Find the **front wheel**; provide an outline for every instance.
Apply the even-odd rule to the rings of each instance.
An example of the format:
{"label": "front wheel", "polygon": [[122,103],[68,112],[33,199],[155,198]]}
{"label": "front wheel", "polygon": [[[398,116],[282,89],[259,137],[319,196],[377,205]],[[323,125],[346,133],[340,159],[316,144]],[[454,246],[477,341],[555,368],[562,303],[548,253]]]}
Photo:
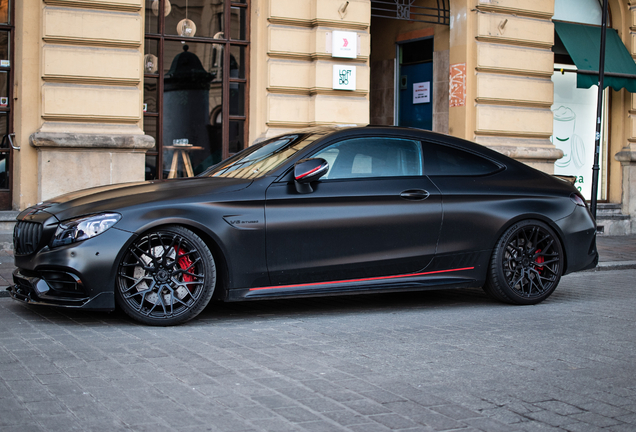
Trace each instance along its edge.
{"label": "front wheel", "polygon": [[203,240],[190,230],[179,226],[167,226],[153,230],[142,235],[129,246],[119,264],[116,286],[116,297],[118,305],[132,318],[145,324],[164,326],[184,323],[198,315],[210,301],[216,284],[216,268],[212,254]]}
{"label": "front wheel", "polygon": [[535,220],[527,220],[516,223],[505,232],[497,243],[493,253],[484,290],[493,297],[504,302],[515,304],[536,304],[550,296],[557,286],[563,271],[564,258],[561,244],[555,232],[545,223]]}

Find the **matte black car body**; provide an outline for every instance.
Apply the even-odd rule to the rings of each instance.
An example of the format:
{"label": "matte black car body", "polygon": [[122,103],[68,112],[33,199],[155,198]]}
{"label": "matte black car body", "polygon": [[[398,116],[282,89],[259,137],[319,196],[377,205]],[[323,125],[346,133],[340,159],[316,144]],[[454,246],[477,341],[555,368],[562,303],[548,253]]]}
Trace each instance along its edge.
{"label": "matte black car body", "polygon": [[[310,296],[344,292],[401,290],[484,286],[487,281],[493,255],[502,236],[516,224],[531,220],[546,226],[562,246],[562,275],[595,266],[598,259],[595,243],[595,224],[586,206],[575,203],[573,195],[580,197],[573,186],[479,145],[456,138],[415,129],[387,127],[319,128],[307,133],[319,133],[319,137],[264,176],[251,179],[199,177],[108,186],[68,194],[27,209],[19,215],[14,236],[16,273],[10,292],[13,298],[31,303],[100,310],[114,310],[117,273],[127,250],[145,233],[164,226],[180,226],[194,233],[210,248],[216,267],[215,299],[232,301],[289,296]],[[486,175],[428,175],[424,162],[424,175],[340,180],[313,180],[302,184],[294,178],[294,166],[328,146],[348,138],[395,137],[422,142],[422,146],[441,145],[483,158],[497,167]],[[113,227],[91,239],[51,248],[51,240],[61,221],[110,211],[122,217]],[[326,167],[314,162],[312,171],[322,170]]]}

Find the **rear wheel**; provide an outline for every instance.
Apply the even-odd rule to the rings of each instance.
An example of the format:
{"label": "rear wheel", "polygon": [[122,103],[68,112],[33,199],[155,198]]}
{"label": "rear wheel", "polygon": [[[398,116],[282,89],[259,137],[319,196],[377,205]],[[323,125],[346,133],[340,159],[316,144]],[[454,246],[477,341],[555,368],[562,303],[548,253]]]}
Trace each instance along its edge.
{"label": "rear wheel", "polygon": [[207,245],[194,232],[179,226],[166,226],[141,235],[128,247],[118,267],[116,296],[118,304],[130,317],[145,324],[162,326],[180,324],[197,316],[210,301],[216,284],[216,269],[214,259]]}
{"label": "rear wheel", "polygon": [[557,286],[563,271],[563,253],[561,243],[553,230],[545,223],[535,220],[525,220],[517,223],[508,229],[499,240],[492,255],[487,281],[484,290],[493,297],[505,302],[515,304],[536,304],[550,296]]}

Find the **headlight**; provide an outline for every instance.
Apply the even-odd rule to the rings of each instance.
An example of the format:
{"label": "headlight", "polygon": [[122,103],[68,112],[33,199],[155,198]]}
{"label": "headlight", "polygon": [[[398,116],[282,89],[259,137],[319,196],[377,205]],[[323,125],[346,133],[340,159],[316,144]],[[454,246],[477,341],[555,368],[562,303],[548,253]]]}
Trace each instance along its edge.
{"label": "headlight", "polygon": [[121,215],[114,213],[105,213],[90,216],[67,220],[60,223],[56,231],[51,244],[52,248],[59,246],[81,241],[97,236],[110,228],[121,219]]}

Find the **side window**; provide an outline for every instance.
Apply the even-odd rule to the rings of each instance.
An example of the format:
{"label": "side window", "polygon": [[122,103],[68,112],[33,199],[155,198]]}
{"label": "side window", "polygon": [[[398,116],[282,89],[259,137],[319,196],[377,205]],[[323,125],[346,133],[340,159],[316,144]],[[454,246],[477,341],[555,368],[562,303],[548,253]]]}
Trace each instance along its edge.
{"label": "side window", "polygon": [[429,176],[440,175],[452,175],[467,176],[484,175],[492,173],[500,169],[498,165],[491,161],[480,156],[455,148],[438,144],[423,142],[424,154],[424,173]]}
{"label": "side window", "polygon": [[312,156],[325,159],[329,164],[329,171],[322,179],[339,179],[358,178],[415,176],[422,174],[422,162],[421,147],[419,141],[395,138],[373,137],[357,138],[341,141],[322,150]]}

